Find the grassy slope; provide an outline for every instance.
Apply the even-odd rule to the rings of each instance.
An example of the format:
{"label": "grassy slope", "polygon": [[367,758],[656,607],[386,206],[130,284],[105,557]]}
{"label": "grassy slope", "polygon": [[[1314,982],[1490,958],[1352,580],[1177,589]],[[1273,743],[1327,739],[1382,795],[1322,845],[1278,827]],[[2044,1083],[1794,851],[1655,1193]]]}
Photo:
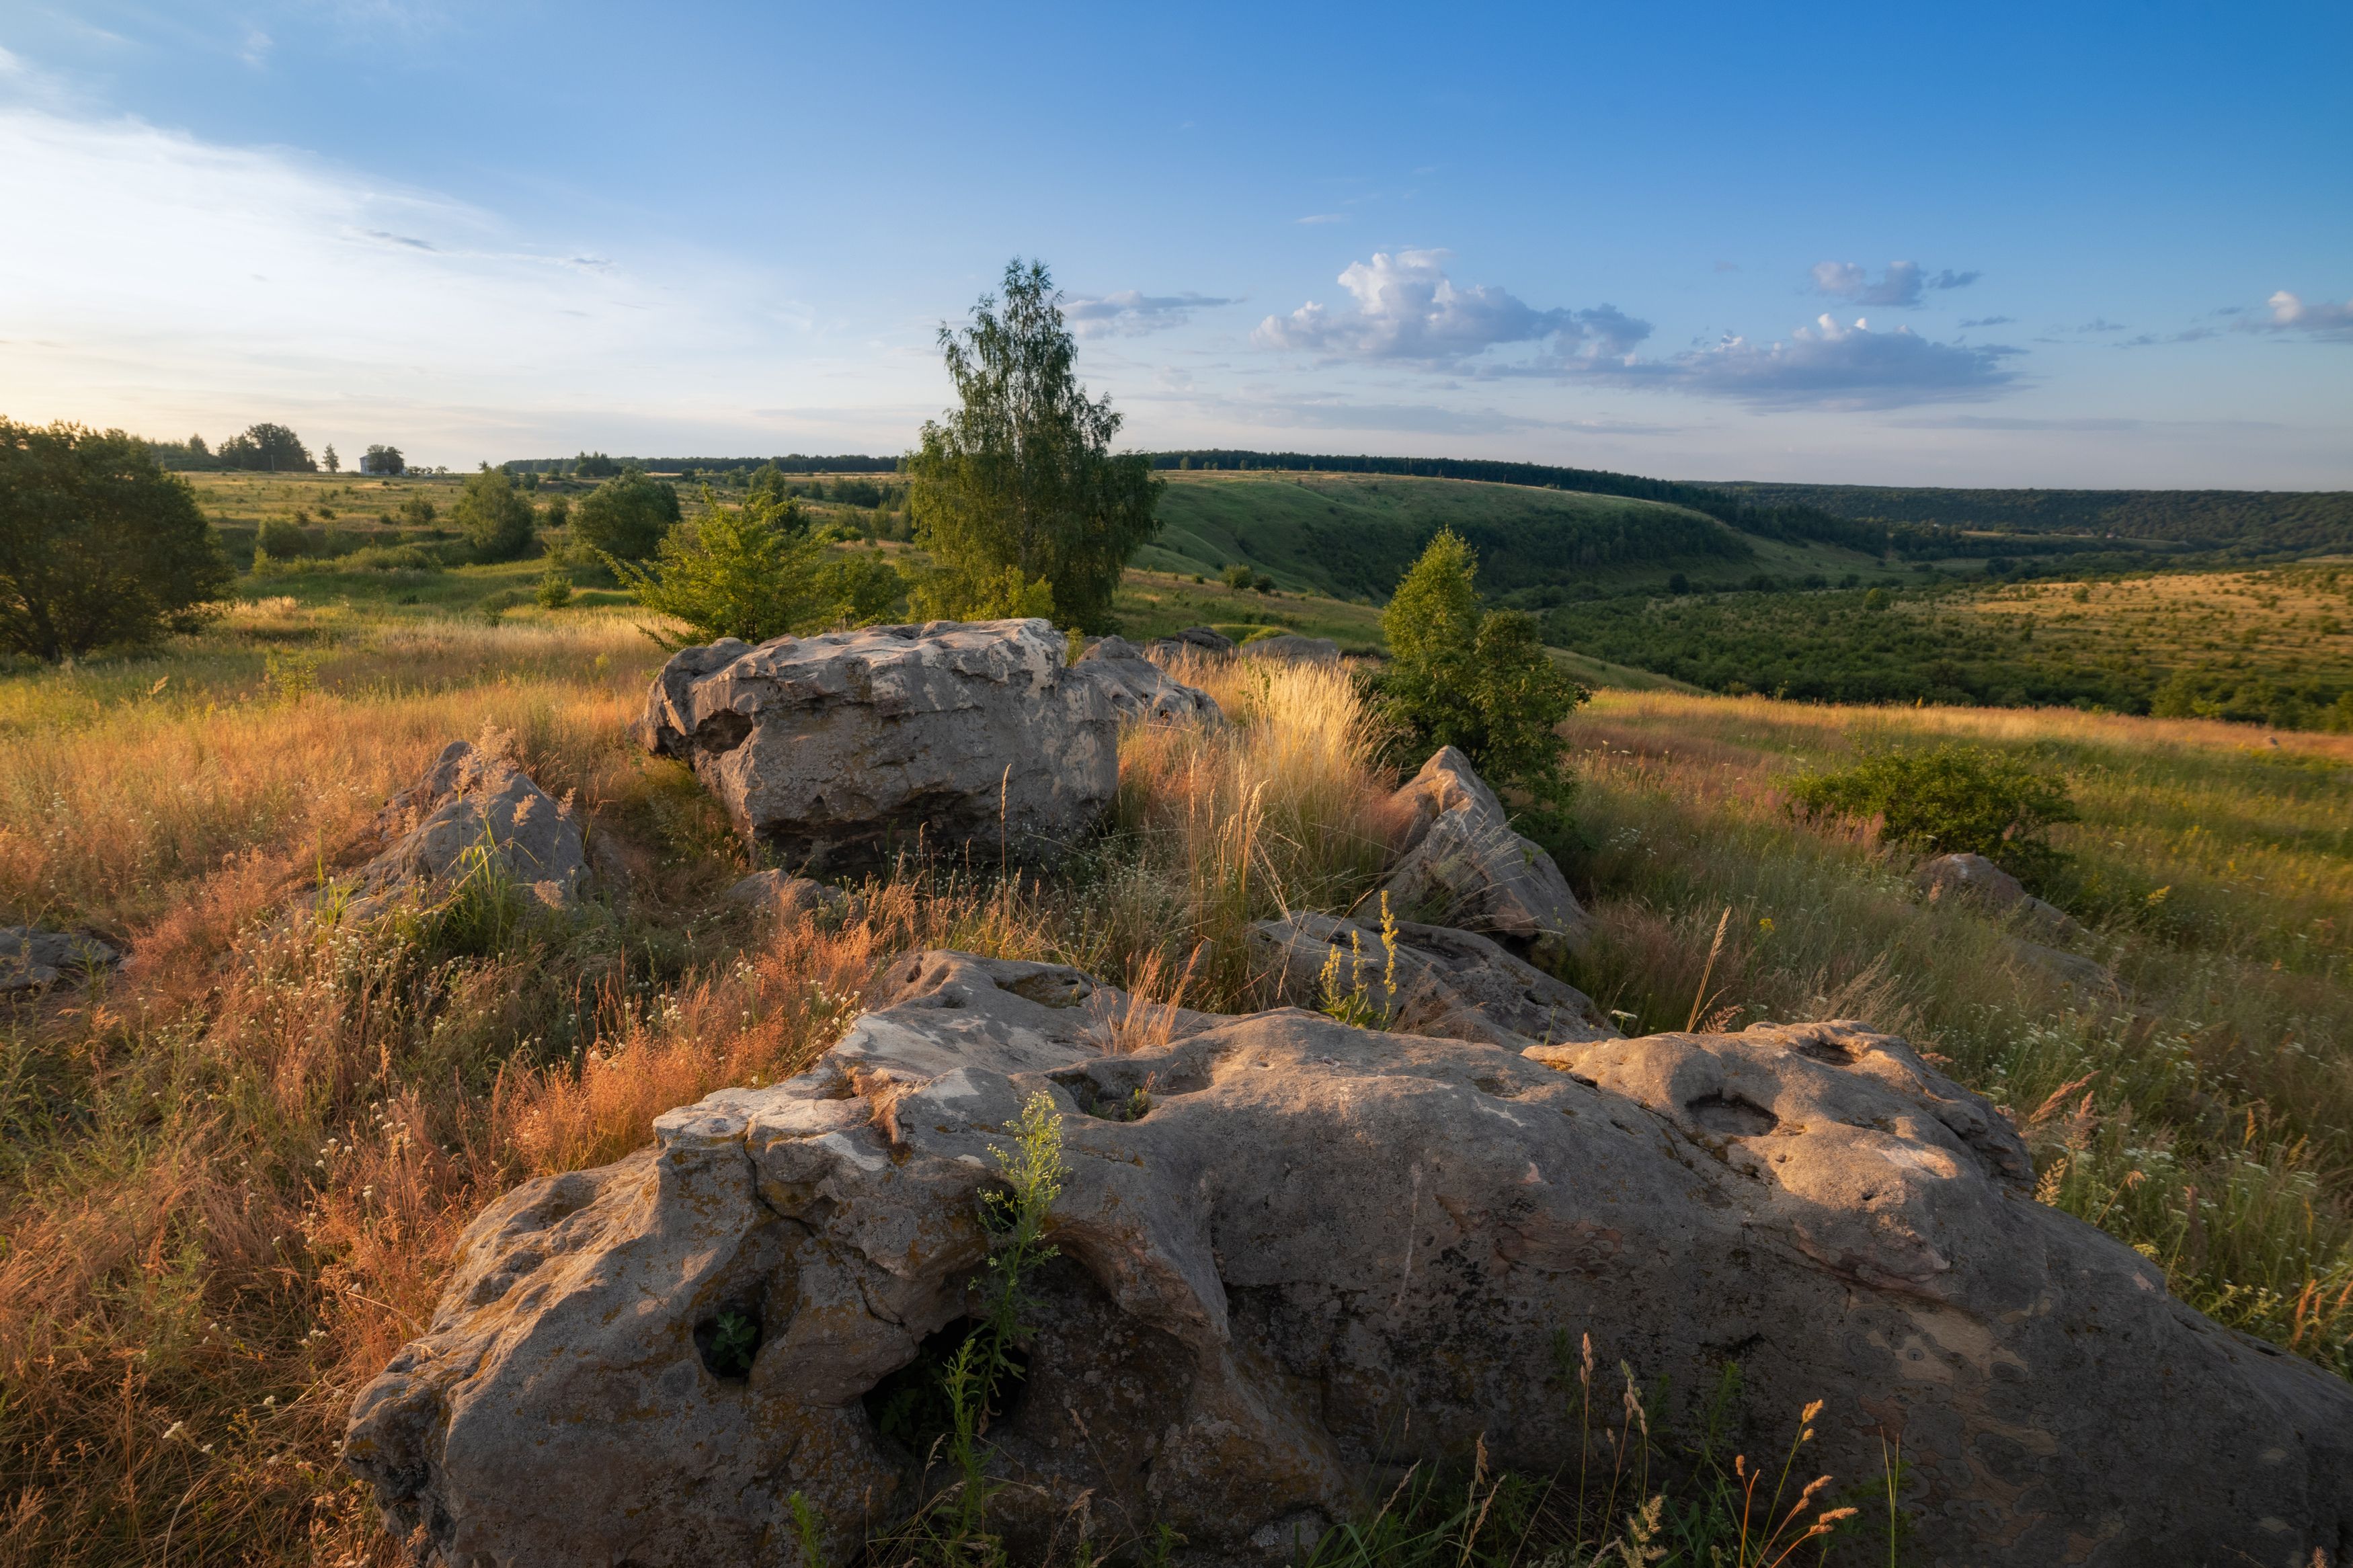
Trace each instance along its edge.
{"label": "grassy slope", "polygon": [[1463,534],[1481,551],[1482,590],[1498,600],[1588,583],[1603,587],[1664,581],[1677,570],[1696,580],[1736,582],[1758,570],[1787,574],[1862,573],[1872,582],[1897,576],[1872,558],[1828,546],[1800,547],[1740,535],[1703,515],[1663,503],[1462,480],[1379,476],[1171,471],[1162,504],[1163,533],[1135,562],[1146,569],[1214,576],[1226,564],[1239,563],[1265,573],[1280,585],[1343,599],[1381,601],[1432,534],[1446,525]]}
{"label": "grassy slope", "polygon": [[[139,962],[102,994],[0,1016],[0,1561],[153,1562],[171,1530],[176,1563],[389,1560],[365,1500],[332,1459],[349,1396],[430,1308],[456,1228],[519,1176],[600,1162],[642,1142],[649,1115],[718,1083],[785,1072],[831,1037],[870,965],[911,942],[1050,954],[1135,979],[1138,956],[1249,915],[1186,904],[1263,878],[1107,876],[1032,900],[901,888],[851,931],[765,942],[712,901],[744,863],[701,790],[622,737],[659,653],[620,613],[513,611],[502,621],[274,598],[156,655],[0,679],[0,922],[34,915],[130,936]],[[2353,741],[2291,735],[2274,749],[2223,724],[1958,710],[1848,710],[1651,692],[1607,694],[1572,721],[1585,849],[1568,868],[1600,926],[1577,979],[1641,1028],[1683,1025],[1722,910],[1734,911],[1706,1004],[1725,1023],[1841,1014],[1904,1031],[2014,1111],[2038,1149],[2047,1196],[2149,1252],[2190,1301],[2343,1370],[2353,1366]],[[507,730],[542,780],[574,798],[631,869],[628,910],[489,953],[443,953],[416,935],[369,944],[278,930],[275,917],[328,864],[364,854],[375,809],[445,739]],[[2081,949],[2117,967],[2125,993],[2072,993],[2004,949],[1999,927],[1966,908],[1924,905],[1863,838],[1793,824],[1779,806],[1786,776],[1888,732],[2021,747],[2070,770],[2086,819],[2061,836],[2079,859],[2061,896],[2094,926]],[[1353,786],[1286,762],[1258,854],[1364,840]],[[1178,780],[1226,780],[1256,801],[1249,769],[1197,766],[1164,736],[1124,757],[1135,799],[1170,813],[1145,845],[1174,844],[1235,802],[1187,814]],[[1211,963],[1191,996],[1229,1001],[1241,978]],[[1336,691],[1289,723],[1335,722]],[[1282,755],[1330,758],[1330,740]]]}

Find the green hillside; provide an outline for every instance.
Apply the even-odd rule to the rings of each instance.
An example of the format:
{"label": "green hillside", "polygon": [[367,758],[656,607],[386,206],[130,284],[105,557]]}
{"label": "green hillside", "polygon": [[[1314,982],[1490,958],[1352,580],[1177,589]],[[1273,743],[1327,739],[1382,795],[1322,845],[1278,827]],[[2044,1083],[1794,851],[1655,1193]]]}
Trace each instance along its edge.
{"label": "green hillside", "polygon": [[1358,474],[1163,471],[1169,483],[1161,503],[1162,532],[1134,562],[1140,569],[1214,578],[1230,563],[1264,574],[1286,590],[1346,600],[1380,602],[1440,528],[1451,526],[1479,552],[1481,592],[1493,602],[1542,608],[1600,592],[1661,585],[1678,571],[1694,583],[1737,586],[1758,572],[1794,578],[1856,573],[1872,582],[1895,575],[1875,557],[1830,544],[1756,537],[1680,506],[1645,500],[1458,479]]}
{"label": "green hillside", "polygon": [[2353,492],[2038,489],[1819,485],[1756,482],[1710,487],[1763,506],[1811,508],[1844,519],[1944,530],[2160,542],[2194,551],[2213,551],[2239,556],[2288,556],[2353,548]]}

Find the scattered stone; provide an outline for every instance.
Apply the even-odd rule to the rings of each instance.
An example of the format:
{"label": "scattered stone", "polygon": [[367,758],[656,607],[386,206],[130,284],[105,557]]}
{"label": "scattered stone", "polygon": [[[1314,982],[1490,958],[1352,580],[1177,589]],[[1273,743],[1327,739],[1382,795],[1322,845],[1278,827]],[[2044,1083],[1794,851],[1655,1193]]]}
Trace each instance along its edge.
{"label": "scattered stone", "polygon": [[751,909],[760,917],[781,922],[803,919],[839,918],[849,912],[853,900],[846,890],[771,868],[744,877],[730,887],[722,900],[731,905]]}
{"label": "scattered stone", "polygon": [[122,954],[111,945],[93,936],[28,926],[0,927],[0,995],[15,995],[43,991],[74,975],[86,975],[117,965]]}
{"label": "scattered stone", "polygon": [[355,913],[372,912],[407,894],[434,900],[444,896],[488,858],[549,908],[568,909],[579,900],[591,879],[583,836],[569,806],[548,795],[503,752],[460,741],[447,745],[416,786],[393,797],[380,819],[387,836],[398,835],[393,845],[361,869]]}
{"label": "scattered stone", "polygon": [[1230,655],[1236,651],[1236,643],[1210,626],[1198,626],[1187,628],[1177,634],[1176,640],[1199,652],[1219,655]]}
{"label": "scattered stone", "polygon": [[1308,912],[1253,924],[1248,932],[1253,965],[1282,1002],[1311,1008],[1320,1005],[1327,966],[1337,953],[1336,986],[1344,995],[1362,994],[1372,1006],[1393,1010],[1391,1027],[1398,1032],[1482,1042],[1518,1050],[1545,1043],[1615,1038],[1617,1034],[1585,994],[1524,962],[1483,936],[1459,930],[1395,921],[1395,996],[1388,996],[1391,951],[1377,923]]}
{"label": "scattered stone", "polygon": [[1113,636],[1098,639],[1080,659],[1077,672],[1097,681],[1121,714],[1144,722],[1222,723],[1222,709],[1208,693],[1178,681],[1124,638]]}
{"label": "scattered stone", "polygon": [[688,761],[743,835],[785,865],[829,875],[879,868],[898,850],[973,851],[1023,860],[1051,860],[1090,828],[1116,793],[1118,714],[1103,680],[1067,665],[1063,635],[1041,619],[881,626],[750,645],[733,639],[678,652],[656,678],[638,734],[649,750]]}
{"label": "scattered stone", "polygon": [[[441,1564],[793,1563],[792,1494],[814,1508],[834,1562],[919,1501],[918,1457],[881,1435],[874,1411],[888,1384],[967,1321],[991,1247],[980,1202],[1025,1098],[1044,1091],[1061,1111],[1068,1173],[1047,1233],[1060,1255],[1036,1276],[1021,1392],[987,1429],[992,1517],[1015,1561],[1036,1561],[1072,1511],[1180,1531],[1191,1563],[1276,1564],[1317,1530],[1372,1512],[1406,1464],[1461,1462],[1482,1438],[1489,1466],[1537,1478],[1609,1460],[1615,1415],[1584,1426],[1556,1373],[1556,1337],[1589,1334],[1598,1360],[1676,1391],[1651,1423],[1686,1423],[1729,1359],[1743,1368],[1746,1408],[1774,1432],[1821,1399],[1805,1472],[1870,1486],[1898,1435],[1921,1544],[1936,1563],[2307,1563],[2353,1533],[2353,1386],[2171,1300],[2158,1265],[2031,1195],[2028,1154],[1996,1112],[1898,1040],[1845,1022],[1512,1049],[1356,1029],[1293,1008],[1235,1018],[1174,1017],[1166,1048],[1105,1056],[1095,1032],[1124,999],[1073,970],[932,952],[900,962],[871,1012],[806,1074],[774,1088],[725,1089],[656,1121],[657,1146],[610,1166],[527,1182],[470,1226],[433,1321],[354,1402],[343,1457],[374,1488],[394,1532]],[[746,1373],[716,1370],[699,1347],[725,1312],[750,1321],[757,1342]]]}
{"label": "scattered stone", "polygon": [[2090,958],[2014,935],[2002,938],[2002,945],[2015,962],[2031,967],[2067,984],[2098,991],[2116,992],[2120,986],[2114,971]]}
{"label": "scattered stone", "polygon": [[1382,884],[1398,910],[1422,921],[1482,932],[1548,963],[1558,963],[1581,942],[1590,923],[1553,859],[1539,846],[1513,830],[1499,801],[1456,748],[1442,747],[1391,800],[1408,822],[1399,854]]}
{"label": "scattered stone", "polygon": [[1336,662],[1341,656],[1337,643],[1330,639],[1282,633],[1247,641],[1240,645],[1240,652],[1246,657],[1288,663],[1317,663]]}
{"label": "scattered stone", "polygon": [[1932,903],[1949,897],[1966,899],[1994,913],[2008,913],[2021,925],[2042,935],[2068,939],[2088,934],[2083,926],[2055,906],[2028,893],[2019,879],[1982,855],[1959,853],[1936,857],[1926,861],[1915,871],[1913,880]]}

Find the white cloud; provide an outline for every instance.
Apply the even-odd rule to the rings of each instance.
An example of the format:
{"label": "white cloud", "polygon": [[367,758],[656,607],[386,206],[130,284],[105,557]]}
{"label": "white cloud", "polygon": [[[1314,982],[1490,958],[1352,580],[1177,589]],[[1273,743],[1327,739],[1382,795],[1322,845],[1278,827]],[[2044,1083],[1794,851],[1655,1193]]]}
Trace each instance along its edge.
{"label": "white cloud", "polygon": [[1186,324],[1195,310],[1229,305],[1239,301],[1191,293],[1164,297],[1145,296],[1134,289],[1095,297],[1075,298],[1064,300],[1063,310],[1076,335],[1082,337],[1113,335],[1134,336]]}
{"label": "white cloud", "polygon": [[[0,109],[0,200],[16,237],[0,252],[0,409],[18,418],[69,417],[169,435],[231,430],[258,418],[284,418],[318,440],[395,439],[427,460],[459,462],[579,437],[617,441],[628,428],[699,422],[788,450],[793,434],[751,414],[805,392],[807,316],[779,277],[699,252],[670,250],[611,260],[580,239],[521,235],[491,215],[428,191],[406,189],[285,150],[220,146],[130,119],[100,121],[22,106]],[[912,366],[889,391],[896,403],[917,392]]]}
{"label": "white cloud", "polygon": [[1410,248],[1351,264],[1337,279],[1353,299],[1353,307],[1335,310],[1311,300],[1289,315],[1265,317],[1251,336],[1261,347],[1363,360],[1415,362],[1463,368],[1491,348],[1515,343],[1542,343],[1553,362],[1625,354],[1650,334],[1650,326],[1608,305],[1584,310],[1535,310],[1498,287],[1454,285],[1442,268],[1449,251]]}
{"label": "white cloud", "polygon": [[1924,289],[1951,289],[1969,286],[1982,274],[1974,270],[1957,272],[1948,268],[1928,276],[1915,261],[1892,261],[1877,281],[1871,280],[1866,268],[1849,262],[1822,261],[1810,269],[1816,292],[1869,306],[1914,307],[1921,302]]}
{"label": "white cloud", "polygon": [[2243,321],[2233,324],[2239,330],[2260,331],[2301,331],[2324,340],[2353,342],[2353,300],[2341,304],[2322,300],[2308,303],[2295,293],[2284,290],[2274,292],[2265,303],[2272,315],[2268,321]]}
{"label": "white cloud", "polygon": [[1306,215],[1293,221],[1300,225],[1324,225],[1339,223],[1345,221],[1345,215],[1334,213]]}
{"label": "white cloud", "polygon": [[1763,345],[1735,335],[1710,348],[1664,360],[1596,366],[1596,374],[1631,384],[1652,385],[1743,403],[1760,410],[1889,408],[1925,403],[1973,400],[1999,395],[2017,379],[2000,362],[2019,351],[1997,346],[1973,347],[1931,342],[1901,326],[1891,331],[1873,331],[1862,317],[1847,327],[1826,313],[1784,340]]}

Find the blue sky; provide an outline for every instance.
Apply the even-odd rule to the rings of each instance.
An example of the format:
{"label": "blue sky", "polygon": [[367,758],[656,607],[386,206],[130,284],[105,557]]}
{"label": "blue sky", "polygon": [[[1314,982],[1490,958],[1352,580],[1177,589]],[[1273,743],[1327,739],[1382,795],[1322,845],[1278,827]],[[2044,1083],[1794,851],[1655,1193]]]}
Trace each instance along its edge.
{"label": "blue sky", "polygon": [[1071,297],[1088,380],[1117,399],[1132,444],[1508,457],[1675,476],[1905,483],[2342,488],[2353,485],[2353,17],[2347,6],[1757,7],[613,5],[384,0],[0,3],[0,413],[216,437],[269,417],[351,454],[375,439],[447,465],[582,449],[674,454],[902,450],[948,395],[933,341],[1017,255],[1044,257]]}

